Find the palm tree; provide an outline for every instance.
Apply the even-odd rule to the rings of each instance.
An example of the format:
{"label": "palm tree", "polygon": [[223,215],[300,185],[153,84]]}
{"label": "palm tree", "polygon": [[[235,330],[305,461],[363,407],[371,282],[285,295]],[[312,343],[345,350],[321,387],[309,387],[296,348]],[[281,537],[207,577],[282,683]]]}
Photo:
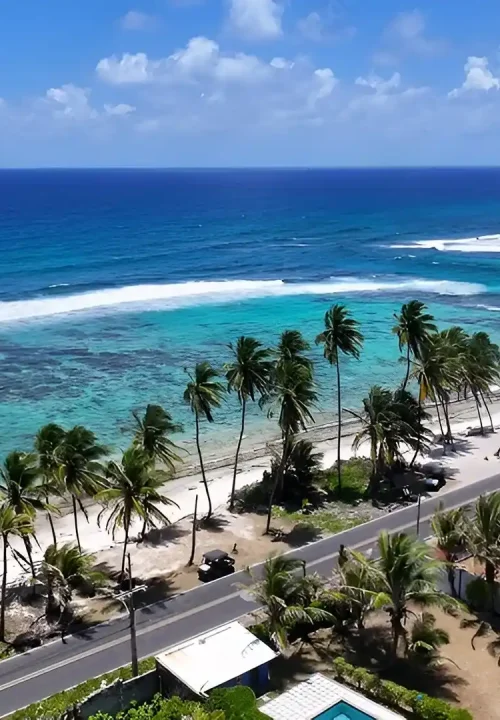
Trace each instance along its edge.
{"label": "palm tree", "polygon": [[487,333],[483,332],[477,332],[466,338],[463,359],[464,388],[469,387],[475,400],[481,429],[483,429],[480,407],[483,403],[488,415],[492,432],[494,429],[493,421],[486,400],[491,386],[499,381],[500,373],[500,350],[497,344],[492,343]]}
{"label": "palm tree", "polygon": [[[62,490],[58,475],[57,449],[63,440],[65,433],[64,429],[55,423],[49,423],[41,428],[36,435],[34,445],[38,460],[38,466],[42,481],[42,492],[44,496],[47,507],[49,506],[49,500],[50,496],[60,496]],[[53,538],[54,545],[57,545],[57,538],[51,511],[48,509],[47,514]]]}
{"label": "palm tree", "polygon": [[453,598],[457,596],[455,585],[455,564],[458,558],[460,551],[465,548],[465,539],[466,521],[465,508],[459,508],[446,510],[441,502],[438,509],[434,514],[431,520],[431,525],[434,537],[436,538],[437,545],[443,556],[447,567],[448,579]]}
{"label": "palm tree", "polygon": [[332,619],[330,613],[311,605],[309,594],[306,590],[307,583],[303,582],[304,578],[297,576],[297,571],[304,568],[304,563],[299,559],[282,556],[269,556],[264,565],[264,579],[253,587],[252,593],[259,604],[265,608],[270,637],[280,651],[286,649],[288,645],[288,631],[290,627],[298,623],[310,624]]}
{"label": "palm tree", "polygon": [[159,461],[165,464],[171,472],[175,471],[176,463],[180,464],[182,460],[178,453],[180,449],[172,442],[168,436],[173,433],[182,432],[182,426],[174,422],[171,415],[159,405],[148,404],[142,417],[136,412],[132,412],[137,427],[133,443],[142,448],[152,463]]}
{"label": "palm tree", "polygon": [[[0,496],[3,496],[3,502],[10,507],[19,515],[28,515],[34,523],[37,512],[45,510],[47,506],[43,499],[42,490],[39,478],[39,473],[35,455],[14,451],[7,456],[3,467],[0,467]],[[35,579],[35,571],[31,538],[28,534],[24,532],[23,541],[25,546],[32,575]]]}
{"label": "palm tree", "polygon": [[26,537],[33,532],[32,517],[26,513],[17,513],[15,509],[10,504],[3,503],[0,507],[0,535],[2,539],[3,547],[3,570],[0,603],[0,640],[5,642],[5,622],[6,600],[7,578],[8,556],[7,550],[9,546],[10,536]]}
{"label": "palm tree", "polygon": [[196,365],[193,374],[187,373],[190,379],[183,394],[184,402],[188,405],[195,416],[196,443],[202,478],[208,502],[208,511],[206,519],[210,519],[212,512],[212,503],[207,481],[200,443],[200,418],[204,418],[210,423],[214,422],[213,413],[214,408],[220,407],[225,390],[224,385],[217,380],[219,372],[206,361]]}
{"label": "palm tree", "polygon": [[242,336],[237,339],[236,347],[230,343],[229,348],[234,356],[232,362],[226,366],[226,377],[228,384],[228,391],[236,391],[241,407],[241,425],[238,443],[236,450],[233,476],[229,508],[231,512],[234,507],[234,499],[239,455],[245,428],[246,409],[248,400],[255,401],[257,394],[262,398],[268,390],[269,380],[273,364],[269,361],[270,351],[262,346],[260,342],[254,338]]}
{"label": "palm tree", "polygon": [[282,332],[276,351],[276,363],[278,367],[289,361],[293,361],[308,369],[312,373],[313,367],[313,363],[304,353],[310,349],[310,345],[298,330],[286,330]]}
{"label": "palm tree", "polygon": [[396,656],[401,638],[407,651],[407,636],[404,625],[410,612],[409,605],[414,603],[424,607],[434,606],[449,607],[454,604],[449,596],[437,590],[436,585],[443,563],[431,557],[431,550],[426,543],[403,533],[390,534],[384,531],[380,534],[378,541],[379,558],[375,563],[375,580],[378,585],[375,606],[384,608],[390,617],[393,636],[393,652]]}
{"label": "palm tree", "polygon": [[485,579],[490,592],[491,609],[494,610],[495,590],[496,586],[495,582],[496,570],[500,564],[500,490],[485,496],[480,496],[476,502],[473,516],[467,526],[466,535],[467,547],[476,559],[483,563],[485,568]]}
{"label": "palm tree", "polygon": [[104,586],[107,576],[96,568],[96,556],[88,553],[81,553],[74,543],[68,543],[59,547],[52,545],[48,546],[45,552],[41,567],[41,574],[44,581],[47,585],[48,594],[47,601],[47,614],[51,616],[54,612],[63,610],[70,601],[72,596],[72,589],[83,585],[95,588]]}
{"label": "palm tree", "polygon": [[269,500],[266,528],[265,532],[269,533],[274,498],[277,491],[282,489],[283,477],[288,455],[291,449],[293,436],[301,430],[305,430],[308,422],[315,422],[310,409],[317,399],[311,369],[299,361],[289,360],[277,365],[275,370],[273,386],[267,399],[272,403],[268,414],[271,418],[276,411],[283,440],[281,458],[277,469],[275,481]]}
{"label": "palm tree", "polygon": [[82,500],[86,496],[93,497],[103,485],[102,467],[99,461],[107,452],[106,447],[98,444],[94,433],[82,426],[76,426],[65,433],[64,437],[57,451],[58,474],[65,491],[71,494],[74,519],[75,533],[78,549],[81,553],[81,546],[79,534],[77,512],[78,506],[89,521]]}
{"label": "palm tree", "polygon": [[425,611],[416,617],[411,629],[409,641],[407,649],[407,653],[417,659],[422,661],[428,665],[441,661],[439,650],[443,645],[449,644],[450,640],[449,634],[446,631],[436,627],[436,617],[431,613]]}
{"label": "palm tree", "polygon": [[337,378],[338,425],[337,440],[337,461],[338,489],[339,495],[341,490],[341,457],[340,459],[342,416],[340,369],[339,354],[350,355],[358,360],[364,338],[359,329],[359,323],[350,316],[346,307],[341,304],[334,304],[326,313],[324,318],[325,330],[316,337],[316,344],[322,344],[324,348],[324,356],[331,366],[335,365]]}
{"label": "palm tree", "polygon": [[393,333],[397,335],[398,339],[400,353],[406,346],[406,374],[402,386],[405,390],[410,374],[410,365],[412,355],[414,360],[418,360],[421,356],[423,350],[432,334],[437,332],[437,327],[434,322],[434,317],[430,314],[426,312],[427,308],[425,304],[417,300],[413,300],[403,304],[399,315],[394,314],[394,317],[397,322],[393,329]]}
{"label": "palm tree", "polygon": [[127,549],[131,524],[135,517],[143,521],[143,538],[148,527],[156,527],[156,523],[171,524],[168,518],[157,505],[179,505],[160,493],[164,481],[154,473],[151,467],[149,455],[140,447],[133,445],[123,453],[121,464],[111,460],[107,467],[107,486],[98,492],[96,496],[97,500],[104,503],[104,508],[98,516],[98,524],[103,513],[111,509],[106,525],[106,530],[111,531],[114,541],[117,529],[123,529],[125,533],[121,570],[121,578],[124,576]]}

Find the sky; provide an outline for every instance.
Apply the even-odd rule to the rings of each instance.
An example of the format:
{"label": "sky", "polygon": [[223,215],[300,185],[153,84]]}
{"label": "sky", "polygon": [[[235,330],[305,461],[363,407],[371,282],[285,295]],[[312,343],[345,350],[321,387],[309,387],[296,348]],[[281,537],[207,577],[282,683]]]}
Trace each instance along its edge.
{"label": "sky", "polygon": [[421,0],[417,3],[401,0],[125,0],[2,0],[0,12],[0,167],[123,167],[500,165],[500,3],[496,0]]}

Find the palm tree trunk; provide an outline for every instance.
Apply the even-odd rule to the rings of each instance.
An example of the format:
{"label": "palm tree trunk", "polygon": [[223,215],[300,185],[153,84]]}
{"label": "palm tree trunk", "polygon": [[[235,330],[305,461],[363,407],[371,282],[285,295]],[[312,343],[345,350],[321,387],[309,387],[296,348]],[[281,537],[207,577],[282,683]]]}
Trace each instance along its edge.
{"label": "palm tree trunk", "polygon": [[420,451],[421,439],[421,435],[420,431],[421,427],[421,417],[422,409],[421,396],[421,392],[419,392],[418,401],[418,411],[419,429],[419,433],[417,439],[417,446],[413,457],[410,463],[410,467],[414,467],[413,466]]}
{"label": "palm tree trunk", "polygon": [[120,581],[123,582],[124,576],[128,542],[130,526],[130,514],[131,513],[127,512],[127,516],[124,525],[125,534],[123,554],[122,557],[122,563],[121,568]]}
{"label": "palm tree trunk", "polygon": [[394,659],[395,657],[396,659],[398,650],[399,642],[402,632],[401,622],[398,617],[394,616],[391,618],[391,622],[393,633],[393,643],[392,647]]}
{"label": "palm tree trunk", "polygon": [[480,408],[480,404],[479,399],[476,392],[473,393],[476,406],[480,426],[481,434],[484,434],[484,428],[481,415]]}
{"label": "palm tree trunk", "polygon": [[144,520],[142,529],[141,534],[141,542],[144,541],[146,535],[147,529],[147,516]]}
{"label": "palm tree trunk", "polygon": [[207,521],[212,515],[212,503],[205,472],[200,444],[199,439],[199,418],[198,413],[195,413],[196,439],[196,444],[199,458],[202,480],[205,490],[207,496],[208,504],[208,511],[206,517]]}
{"label": "palm tree trunk", "polygon": [[188,566],[192,565],[194,561],[195,552],[196,548],[196,535],[197,515],[198,497],[197,493],[195,499],[195,504],[193,518],[192,535],[191,552],[190,557],[188,561]]}
{"label": "palm tree trunk", "polygon": [[78,549],[80,553],[82,552],[79,534],[77,514],[77,505],[75,496],[73,494],[72,499],[73,512],[74,518],[75,534],[77,542]]}
{"label": "palm tree trunk", "polygon": [[30,567],[31,572],[33,581],[33,593],[36,593],[35,584],[36,578],[36,574],[33,557],[31,541],[29,537],[25,536],[23,540],[26,550]]}
{"label": "palm tree trunk", "polygon": [[449,417],[448,403],[442,397],[440,398],[443,410],[447,430],[447,434],[446,436],[448,440],[454,449],[454,440],[451,428]]}
{"label": "palm tree trunk", "polygon": [[8,541],[7,537],[4,533],[2,536],[3,546],[3,568],[1,592],[0,622],[0,640],[5,642],[5,621],[6,599],[7,575],[7,553]]}
{"label": "palm tree trunk", "polygon": [[268,510],[266,523],[265,534],[269,533],[272,515],[272,511],[273,503],[277,489],[281,484],[282,486],[284,472],[286,461],[286,454],[288,446],[289,434],[289,430],[287,428],[283,442],[283,450],[281,459],[276,473],[276,477],[269,500]]}
{"label": "palm tree trunk", "polygon": [[241,446],[245,428],[246,402],[246,398],[243,394],[242,400],[241,427],[238,444],[236,449],[234,469],[231,492],[230,500],[229,509],[232,512],[234,508],[234,504],[238,461]]}
{"label": "palm tree trunk", "polygon": [[434,401],[440,428],[441,434],[444,440],[445,435],[439,410],[439,406],[437,401],[437,397],[438,396],[434,395]]}
{"label": "palm tree trunk", "polygon": [[[47,515],[47,517],[50,525],[53,541],[54,548],[55,547],[57,547],[57,537],[53,520],[51,513],[48,510]],[[46,500],[48,504],[48,496]]]}
{"label": "palm tree trunk", "polygon": [[338,478],[337,483],[337,490],[340,497],[342,483],[341,480],[341,441],[342,419],[341,398],[341,394],[340,371],[338,357],[337,358],[336,368],[337,376],[337,388],[338,410],[338,426],[337,449],[337,474]]}
{"label": "palm tree trunk", "polygon": [[483,390],[479,390],[481,398],[489,418],[490,423],[492,432],[494,432],[494,425],[490,411],[484,395],[482,391]]}
{"label": "palm tree trunk", "polygon": [[402,387],[403,392],[406,388],[409,378],[411,365],[410,364],[410,346],[411,345],[407,344],[407,366],[405,378]]}

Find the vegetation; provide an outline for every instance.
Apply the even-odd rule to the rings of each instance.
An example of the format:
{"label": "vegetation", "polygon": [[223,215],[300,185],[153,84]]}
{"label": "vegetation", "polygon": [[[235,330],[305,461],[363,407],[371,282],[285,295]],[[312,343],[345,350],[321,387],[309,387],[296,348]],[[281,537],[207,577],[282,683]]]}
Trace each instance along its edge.
{"label": "vegetation", "polygon": [[169,471],[174,472],[177,464],[181,462],[180,450],[170,439],[168,435],[182,431],[182,426],[174,422],[171,415],[160,406],[149,404],[142,418],[137,412],[132,412],[136,425],[136,431],[134,439],[134,444],[143,450],[145,454],[152,464],[159,462],[163,463]]}
{"label": "vegetation", "polygon": [[33,530],[32,517],[26,513],[18,513],[13,507],[8,504],[3,504],[0,508],[0,535],[2,539],[3,551],[3,568],[0,603],[0,640],[5,642],[5,620],[6,598],[8,563],[8,551],[10,539],[14,536],[25,538],[32,534]]}

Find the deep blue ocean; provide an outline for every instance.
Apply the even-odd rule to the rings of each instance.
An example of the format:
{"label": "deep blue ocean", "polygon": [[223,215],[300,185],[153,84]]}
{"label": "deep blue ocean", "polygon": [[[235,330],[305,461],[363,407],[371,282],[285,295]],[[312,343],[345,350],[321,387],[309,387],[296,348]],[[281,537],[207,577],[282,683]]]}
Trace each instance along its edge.
{"label": "deep blue ocean", "polygon": [[[117,450],[127,445],[131,429],[131,411],[154,401],[165,405],[185,427],[184,439],[192,440],[192,421],[181,399],[186,379],[184,369],[205,358],[220,366],[228,358],[227,343],[246,333],[272,345],[284,328],[300,328],[311,341],[321,329],[324,311],[334,302],[345,302],[361,324],[366,338],[362,360],[343,362],[344,406],[356,407],[372,383],[394,385],[402,374],[395,337],[391,333],[393,314],[403,301],[416,297],[426,302],[442,324],[459,323],[469,330],[486,329],[500,342],[500,169],[299,170],[64,170],[0,171],[0,454],[15,448],[28,448],[35,430],[48,421],[86,424]],[[206,431],[212,448],[225,445],[237,435],[237,405],[233,398],[216,414],[217,422]],[[316,347],[320,396],[318,420],[325,422],[334,406],[333,377]],[[274,425],[255,409],[248,433],[272,432]]]}

